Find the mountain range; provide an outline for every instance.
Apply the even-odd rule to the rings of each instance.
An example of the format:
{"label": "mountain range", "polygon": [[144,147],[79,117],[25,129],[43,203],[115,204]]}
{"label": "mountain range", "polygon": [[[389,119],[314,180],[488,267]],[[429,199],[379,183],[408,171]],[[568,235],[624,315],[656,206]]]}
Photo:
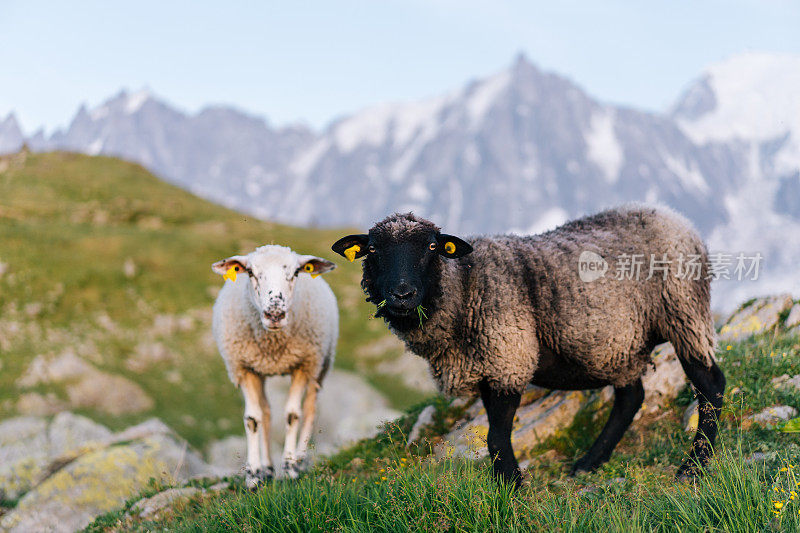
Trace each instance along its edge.
{"label": "mountain range", "polygon": [[81,107],[67,129],[25,138],[12,114],[0,123],[0,152],[16,150],[23,142],[36,151],[58,149],[117,156],[140,163],[164,178],[201,196],[255,216],[298,225],[367,227],[390,212],[411,210],[432,219],[452,233],[540,232],[573,217],[626,201],[661,202],[677,209],[693,221],[715,252],[761,254],[764,258],[759,282],[718,283],[716,302],[720,308],[757,293],[780,289],[800,292],[800,97],[800,57],[749,52],[711,66],[681,94],[668,112],[656,113],[600,102],[566,77],[540,70],[522,55],[498,73],[433,98],[380,105],[346,116],[318,132],[300,125],[274,127],[264,119],[229,107],[209,107],[195,114],[184,113],[147,91],[121,92],[95,108]]}

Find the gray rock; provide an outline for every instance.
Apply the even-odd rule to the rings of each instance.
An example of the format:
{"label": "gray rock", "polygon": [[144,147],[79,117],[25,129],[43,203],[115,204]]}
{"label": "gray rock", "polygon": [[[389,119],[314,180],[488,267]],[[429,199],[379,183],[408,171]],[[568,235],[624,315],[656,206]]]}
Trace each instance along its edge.
{"label": "gray rock", "polygon": [[84,454],[56,472],[22,497],[17,506],[0,520],[0,527],[16,532],[41,531],[71,532],[84,527],[98,515],[119,507],[129,498],[147,486],[151,477],[166,483],[176,483],[197,475],[208,474],[211,470],[196,453],[189,450],[185,443],[166,435],[155,435],[150,437],[125,444],[112,446]]}
{"label": "gray rock", "polygon": [[201,493],[201,490],[193,487],[186,487],[182,488],[174,488],[168,489],[148,498],[144,498],[133,505],[128,513],[131,516],[137,516],[142,519],[153,520],[157,519],[164,509],[174,507],[182,502],[186,502],[194,496]]}
{"label": "gray rock", "polygon": [[645,399],[640,413],[649,413],[656,412],[667,401],[676,397],[681,390],[686,386],[686,376],[675,353],[674,349],[669,342],[656,347],[652,357],[655,367],[650,367],[643,377],[642,380],[645,391]]}
{"label": "gray rock", "polygon": [[177,358],[162,342],[141,342],[136,347],[133,354],[124,362],[127,369],[137,373],[142,373],[146,371],[155,364],[173,361]]}
{"label": "gray rock", "polygon": [[780,319],[780,315],[790,308],[793,304],[792,296],[788,293],[769,297],[757,299],[745,308],[737,310],[725,323],[719,333],[719,341],[724,342],[736,342],[770,330],[777,326]]}
{"label": "gray rock", "polygon": [[159,419],[155,418],[151,418],[139,424],[130,427],[114,435],[112,439],[113,443],[140,439],[156,435],[169,435],[173,433],[172,429],[170,428]]}
{"label": "gray rock", "polygon": [[207,457],[208,461],[214,468],[218,475],[235,475],[243,473],[246,456],[246,440],[244,436],[229,436],[220,440],[212,442],[207,449]]}
{"label": "gray rock", "polygon": [[784,323],[784,327],[787,329],[795,329],[800,326],[800,303],[798,303],[793,306]]}
{"label": "gray rock", "polygon": [[419,440],[422,430],[433,423],[433,421],[436,410],[433,405],[428,405],[421,411],[408,436],[407,444],[411,444],[415,443]]}
{"label": "gray rock", "polygon": [[781,420],[787,420],[796,416],[798,412],[796,408],[790,406],[780,405],[767,408],[756,414],[748,416],[747,419],[760,424],[769,426]]}
{"label": "gray rock", "polygon": [[35,392],[28,392],[20,395],[16,403],[16,408],[17,412],[23,415],[44,416],[53,415],[63,411],[69,407],[67,403],[59,398],[52,392],[42,394]]}
{"label": "gray rock", "polygon": [[788,374],[784,374],[784,375],[774,378],[771,381],[772,384],[777,387],[789,387],[793,388],[798,391],[800,391],[800,375],[796,375],[790,378]]}
{"label": "gray rock", "polygon": [[107,428],[85,417],[68,412],[62,412],[55,416],[48,429],[48,435],[50,448],[49,452],[52,457],[58,457],[93,443],[102,443],[111,438],[112,432]]}
{"label": "gray rock", "polygon": [[27,388],[40,384],[61,383],[65,384],[69,407],[96,409],[102,412],[114,415],[140,412],[150,409],[154,405],[153,401],[138,384],[121,376],[110,374],[99,370],[69,350],[54,358],[39,356],[34,359],[24,373],[17,381],[17,386]]}
{"label": "gray rock", "polygon": [[31,417],[11,419],[0,423],[0,494],[7,498],[16,498],[37,484],[51,473],[81,454],[102,444],[112,434],[107,428],[84,417],[66,412],[56,416],[49,425],[44,419]]}
{"label": "gray rock", "polygon": [[7,499],[12,499],[16,498],[30,488],[36,475],[41,471],[49,456],[48,449],[47,423],[43,418],[21,417],[3,421],[0,425],[0,496]]}

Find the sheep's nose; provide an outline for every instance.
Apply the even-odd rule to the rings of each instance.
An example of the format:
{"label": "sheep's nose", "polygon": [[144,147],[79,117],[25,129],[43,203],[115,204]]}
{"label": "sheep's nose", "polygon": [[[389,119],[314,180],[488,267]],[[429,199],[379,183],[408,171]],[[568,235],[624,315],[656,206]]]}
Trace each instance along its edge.
{"label": "sheep's nose", "polygon": [[286,312],[282,310],[278,310],[280,311],[264,312],[264,316],[269,319],[276,322],[281,320],[286,316]]}
{"label": "sheep's nose", "polygon": [[417,292],[417,290],[408,285],[400,285],[391,291],[392,296],[399,300],[407,300],[415,296]]}

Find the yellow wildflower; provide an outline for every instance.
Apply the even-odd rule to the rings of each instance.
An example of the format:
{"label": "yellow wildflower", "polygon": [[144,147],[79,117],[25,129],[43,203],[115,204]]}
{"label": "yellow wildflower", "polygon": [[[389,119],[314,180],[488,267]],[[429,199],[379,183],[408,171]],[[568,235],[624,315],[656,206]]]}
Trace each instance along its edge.
{"label": "yellow wildflower", "polygon": [[775,509],[780,510],[784,506],[783,502],[777,501],[774,502],[774,505]]}
{"label": "yellow wildflower", "polygon": [[381,481],[386,481],[387,479],[387,477],[383,476],[381,477]]}

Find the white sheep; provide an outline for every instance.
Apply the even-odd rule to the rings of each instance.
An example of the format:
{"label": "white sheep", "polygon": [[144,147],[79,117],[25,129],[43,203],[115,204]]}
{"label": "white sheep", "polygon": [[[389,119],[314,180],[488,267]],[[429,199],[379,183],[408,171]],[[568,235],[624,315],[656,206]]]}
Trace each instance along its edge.
{"label": "white sheep", "polygon": [[[265,379],[270,376],[291,374],[291,383],[286,403],[286,435],[282,461],[284,473],[289,477],[296,478],[305,459],[314,421],[317,393],[328,370],[333,363],[338,334],[338,310],[335,296],[326,282],[316,276],[334,269],[336,264],[318,257],[297,254],[288,247],[269,245],[260,247],[248,255],[231,257],[213,264],[213,270],[227,279],[216,300],[213,310],[213,334],[232,382],[241,388],[245,400],[244,421],[247,442],[246,483],[252,490],[275,475],[269,451],[270,410],[266,397]],[[302,428],[298,439],[302,403]]]}

